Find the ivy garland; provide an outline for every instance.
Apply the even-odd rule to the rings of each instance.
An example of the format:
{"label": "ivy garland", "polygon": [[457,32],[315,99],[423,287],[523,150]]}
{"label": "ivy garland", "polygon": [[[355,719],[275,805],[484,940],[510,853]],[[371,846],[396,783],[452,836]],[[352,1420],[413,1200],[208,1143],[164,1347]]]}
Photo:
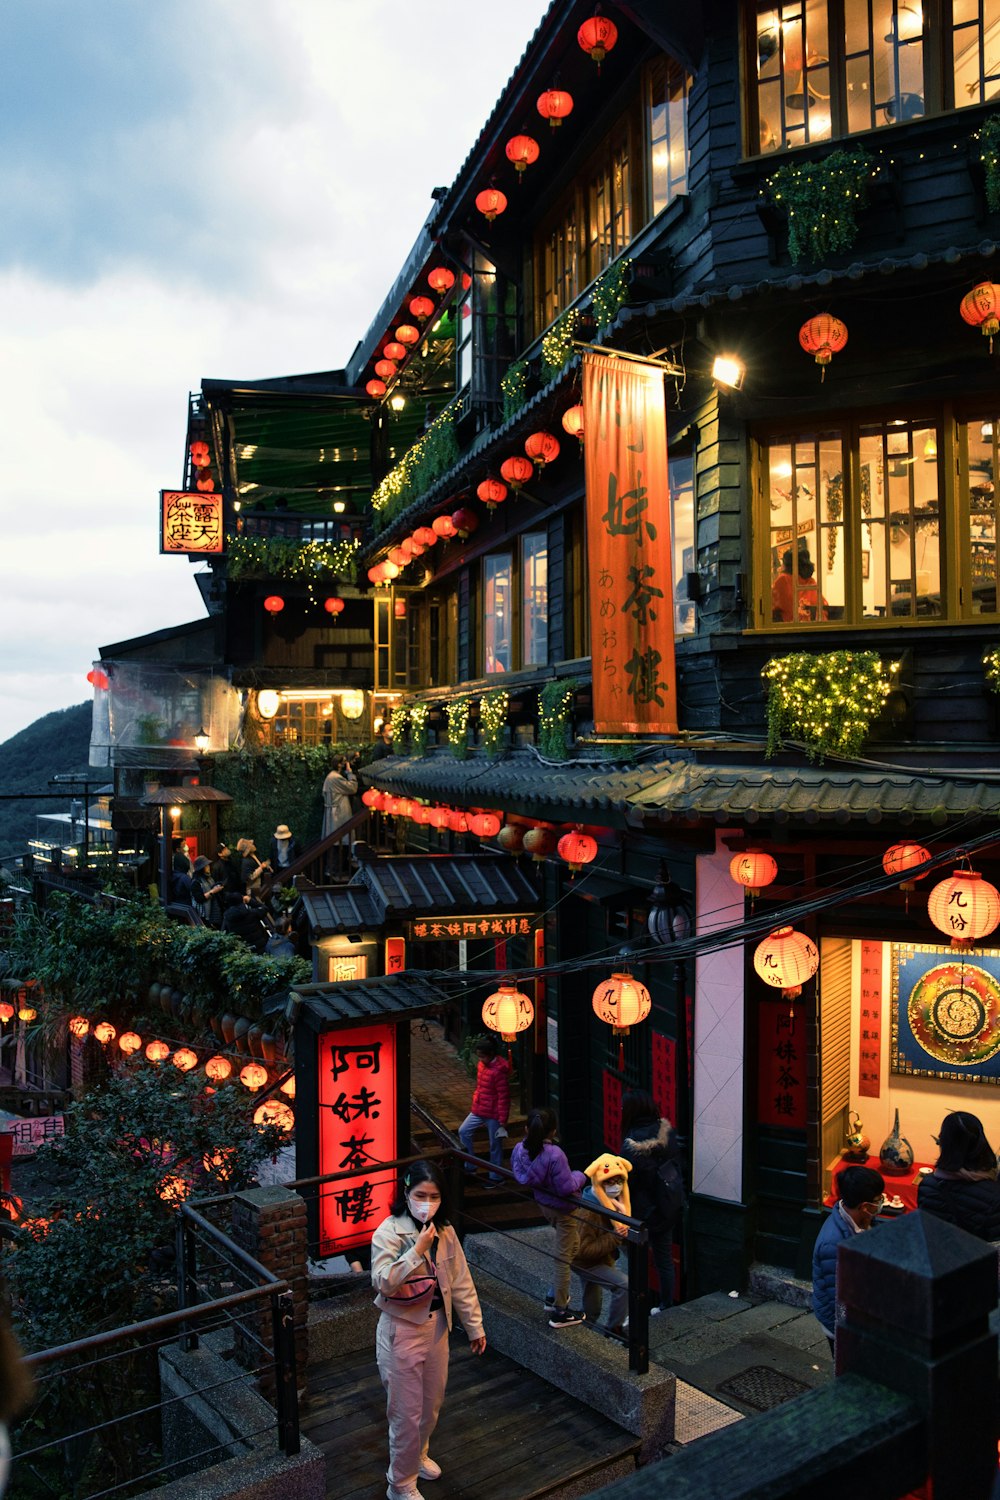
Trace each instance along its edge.
{"label": "ivy garland", "polygon": [[553,380],[574,355],[574,337],[579,315],[575,308],[570,308],[559,317],[544,336],[542,342],[541,359],[544,378],[546,382]]}
{"label": "ivy garland", "polygon": [[427,724],[429,713],[429,705],[425,703],[415,703],[410,705],[409,712],[409,722],[410,730],[409,745],[410,753],[415,756],[422,756],[426,753],[428,734]]}
{"label": "ivy garland", "polygon": [[857,215],[867,205],[869,185],[879,169],[868,152],[859,149],[851,151],[836,151],[819,161],[787,164],[772,174],[760,190],[787,217],[789,228],[789,254],[793,264],[808,259],[818,262],[835,253],[849,249],[854,243],[859,232]]}
{"label": "ivy garland", "polygon": [[1000,114],[989,117],[973,135],[972,139],[979,146],[979,159],[984,171],[986,203],[990,212],[997,212],[1000,208]]}
{"label": "ivy garland", "polygon": [[390,725],[393,744],[397,754],[401,752],[401,748],[405,739],[410,718],[410,710],[404,704],[397,704],[392,707],[390,714]]}
{"label": "ivy garland", "polygon": [[761,675],[768,686],[767,709],[768,738],[766,755],[771,758],[786,737],[803,741],[810,761],[822,762],[829,752],[852,757],[860,751],[891,690],[890,672],[875,652],[837,651],[825,654],[797,653],[767,661]]}
{"label": "ivy garland", "polygon": [[1000,695],[1000,646],[986,647],[982,655],[982,662],[986,683],[989,690],[994,693]]}
{"label": "ivy garland", "polygon": [[503,398],[503,421],[509,420],[527,404],[529,365],[527,359],[520,359],[511,364],[501,380],[501,387]]}
{"label": "ivy garland", "polygon": [[612,326],[620,310],[629,300],[629,289],[627,274],[631,259],[623,257],[608,267],[597,280],[592,295],[592,308],[598,332],[602,332]]}
{"label": "ivy garland", "polygon": [[231,581],[278,578],[319,583],[335,578],[354,583],[357,578],[357,554],[360,543],[355,538],[334,543],[314,540],[302,542],[291,539],[242,535],[227,535],[228,576]]}
{"label": "ivy garland", "polygon": [[448,722],[448,741],[451,752],[457,759],[465,759],[468,753],[467,730],[471,700],[468,697],[454,700],[446,705],[446,711]]}
{"label": "ivy garland", "polygon": [[509,706],[509,695],[505,689],[497,689],[484,694],[480,700],[479,708],[483,745],[489,755],[496,756],[503,746],[503,740]]}
{"label": "ivy garland", "polygon": [[375,530],[381,530],[413,500],[419,497],[459,461],[459,449],[454,427],[456,408],[450,405],[444,409],[418,441],[412,445],[400,461],[382,480],[372,495],[372,519]]}
{"label": "ivy garland", "polygon": [[577,679],[571,678],[550,682],[543,687],[539,695],[539,742],[542,753],[551,759],[564,760],[569,758],[565,730],[571,718],[572,706],[578,687]]}

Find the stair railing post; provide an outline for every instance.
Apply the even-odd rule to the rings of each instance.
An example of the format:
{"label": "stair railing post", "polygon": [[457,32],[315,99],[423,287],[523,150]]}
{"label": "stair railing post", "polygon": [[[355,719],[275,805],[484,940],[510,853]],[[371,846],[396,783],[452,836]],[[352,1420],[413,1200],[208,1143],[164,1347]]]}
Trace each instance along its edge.
{"label": "stair railing post", "polygon": [[642,1375],[648,1372],[649,1362],[649,1310],[648,1231],[644,1224],[635,1229],[629,1228],[627,1242],[627,1256],[629,1295],[629,1325],[628,1332],[629,1370]]}

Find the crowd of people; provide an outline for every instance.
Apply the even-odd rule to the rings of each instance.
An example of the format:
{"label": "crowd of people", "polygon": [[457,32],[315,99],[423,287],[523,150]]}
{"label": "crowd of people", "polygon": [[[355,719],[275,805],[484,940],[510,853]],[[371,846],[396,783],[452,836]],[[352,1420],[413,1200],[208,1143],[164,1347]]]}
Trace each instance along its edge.
{"label": "crowd of people", "polygon": [[234,852],[226,842],[218,844],[214,860],[201,855],[192,862],[181,840],[176,841],[173,856],[170,893],[172,903],[191,906],[207,926],[236,934],[256,952],[278,957],[294,956],[297,951],[290,919],[280,907],[264,901],[264,884],[300,857],[296,840],[287,825],[281,822],[275,830],[268,859],[261,859],[252,838],[240,838]]}

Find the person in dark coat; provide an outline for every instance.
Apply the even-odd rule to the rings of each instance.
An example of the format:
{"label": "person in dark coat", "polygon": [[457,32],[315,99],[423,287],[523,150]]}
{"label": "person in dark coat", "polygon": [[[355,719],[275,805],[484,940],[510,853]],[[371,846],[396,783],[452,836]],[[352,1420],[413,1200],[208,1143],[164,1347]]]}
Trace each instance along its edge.
{"label": "person in dark coat", "polygon": [[257,954],[265,951],[270,932],[266,911],[262,904],[249,894],[242,897],[237,894],[227,897],[227,905],[222,920],[222,930],[240,936]]}
{"label": "person in dark coat", "polygon": [[240,870],[228,845],[223,842],[218,845],[215,859],[212,863],[212,877],[222,887],[224,895],[232,893],[242,893],[242,886]]}
{"label": "person in dark coat", "polygon": [[200,913],[207,925],[217,927],[222,917],[222,908],[221,899],[224,889],[214,878],[208,857],[201,856],[194,862],[191,890],[191,903]]}
{"label": "person in dark coat", "polygon": [[954,1111],[945,1116],[938,1135],[939,1157],[933,1172],[922,1180],[918,1188],[917,1207],[987,1241],[1000,1240],[1000,1191],[996,1154],[986,1137],[983,1125],[977,1116],[966,1111]]}
{"label": "person in dark coat", "polygon": [[812,1272],[813,1290],[813,1311],[828,1340],[833,1354],[836,1322],[836,1285],[837,1257],[840,1246],[858,1233],[871,1229],[884,1200],[885,1181],[879,1171],[863,1166],[849,1166],[840,1171],[836,1184],[838,1198],[819,1232],[814,1246]]}
{"label": "person in dark coat", "polygon": [[622,1137],[621,1156],[633,1166],[629,1181],[632,1214],[646,1223],[653,1257],[659,1282],[659,1306],[650,1310],[655,1314],[673,1306],[675,1284],[673,1253],[673,1234],[680,1221],[681,1204],[671,1200],[660,1177],[660,1168],[669,1161],[679,1162],[679,1150],[672,1124],[660,1115],[652,1096],[645,1090],[632,1090],[623,1096],[621,1125]]}
{"label": "person in dark coat", "polygon": [[275,873],[285,870],[299,859],[300,855],[299,847],[288,825],[281,822],[277,827],[271,841],[270,858],[270,866]]}

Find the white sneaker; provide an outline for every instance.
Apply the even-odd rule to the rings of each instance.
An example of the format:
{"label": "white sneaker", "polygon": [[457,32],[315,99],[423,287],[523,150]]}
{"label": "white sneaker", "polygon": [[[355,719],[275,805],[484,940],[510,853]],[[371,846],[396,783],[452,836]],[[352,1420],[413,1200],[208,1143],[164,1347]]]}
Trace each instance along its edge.
{"label": "white sneaker", "polygon": [[421,1458],[418,1470],[418,1477],[427,1480],[436,1480],[441,1477],[442,1471],[440,1465],[431,1459],[429,1455],[425,1455]]}
{"label": "white sneaker", "polygon": [[404,1487],[397,1487],[389,1483],[386,1493],[387,1500],[424,1500],[415,1483]]}

